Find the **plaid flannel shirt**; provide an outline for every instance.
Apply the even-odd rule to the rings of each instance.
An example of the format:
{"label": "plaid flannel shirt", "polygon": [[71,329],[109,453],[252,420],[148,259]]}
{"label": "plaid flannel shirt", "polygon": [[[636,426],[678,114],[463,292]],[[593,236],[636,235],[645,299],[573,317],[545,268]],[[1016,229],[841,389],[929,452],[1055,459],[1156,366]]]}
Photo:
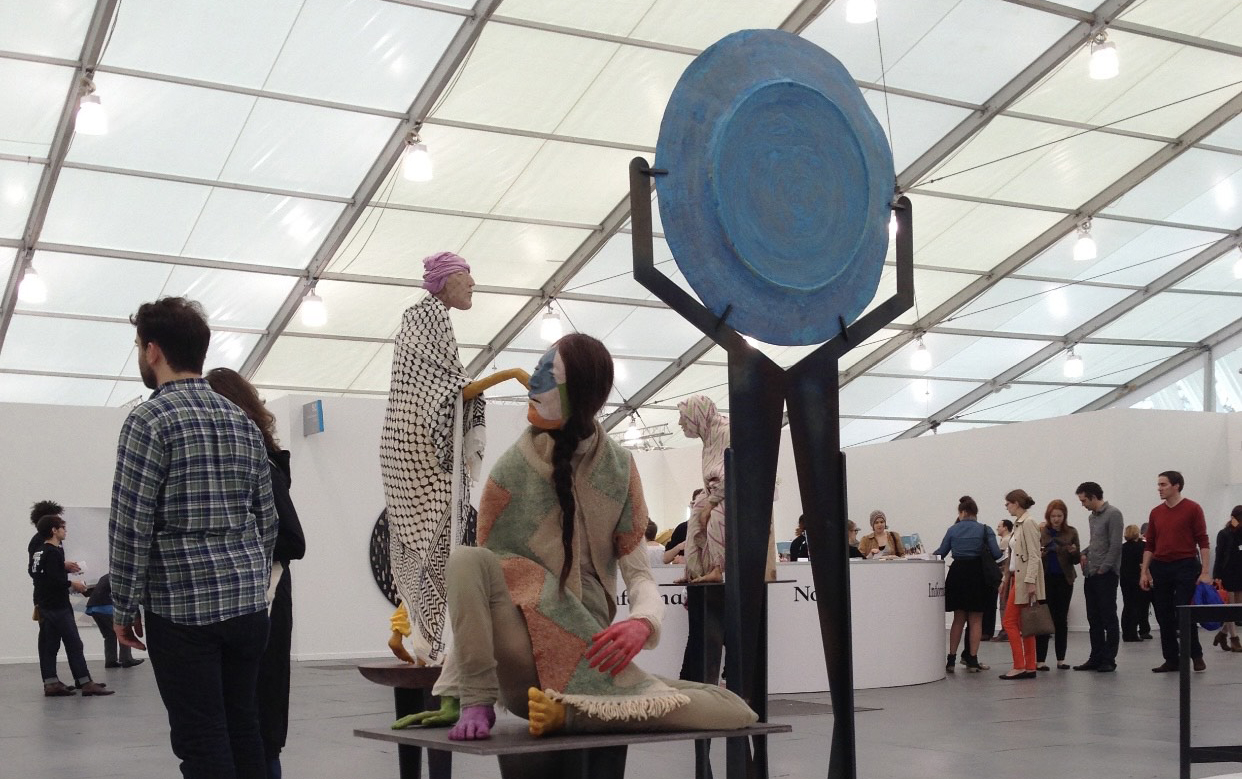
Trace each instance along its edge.
{"label": "plaid flannel shirt", "polygon": [[127,417],[120,434],[109,526],[110,565],[115,625],[132,625],[141,605],[178,625],[207,625],[266,609],[265,597],[277,530],[277,520],[264,441],[256,425],[235,405],[213,391],[205,380],[198,378],[167,382]]}

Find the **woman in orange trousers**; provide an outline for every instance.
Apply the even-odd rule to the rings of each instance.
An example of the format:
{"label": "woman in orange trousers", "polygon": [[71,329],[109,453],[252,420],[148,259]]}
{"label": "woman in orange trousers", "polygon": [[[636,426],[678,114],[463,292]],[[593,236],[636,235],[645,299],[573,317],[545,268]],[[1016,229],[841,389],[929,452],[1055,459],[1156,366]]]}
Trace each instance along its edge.
{"label": "woman in orange trousers", "polygon": [[1045,598],[1040,535],[1037,523],[1027,512],[1036,503],[1024,490],[1016,489],[1005,495],[1006,510],[1015,518],[1010,540],[1009,570],[1006,577],[1008,596],[1002,623],[1007,634],[1013,658],[1013,669],[999,677],[1004,680],[1036,679],[1036,642],[1034,636],[1022,637],[1020,628],[1022,610]]}

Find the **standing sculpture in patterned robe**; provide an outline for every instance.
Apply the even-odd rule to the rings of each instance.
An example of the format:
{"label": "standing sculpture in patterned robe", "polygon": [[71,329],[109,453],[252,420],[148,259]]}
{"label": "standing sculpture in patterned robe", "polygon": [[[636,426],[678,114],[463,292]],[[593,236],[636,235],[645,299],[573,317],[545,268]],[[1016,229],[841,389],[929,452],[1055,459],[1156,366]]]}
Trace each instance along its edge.
{"label": "standing sculpture in patterned robe", "polygon": [[[401,603],[391,621],[393,631],[388,645],[400,660],[435,665],[443,663],[446,646],[446,612],[445,569],[450,549],[457,544],[474,544],[475,514],[470,502],[470,483],[477,478],[485,445],[483,389],[510,377],[528,382],[525,370],[504,371],[471,383],[461,362],[449,312],[451,308],[470,309],[474,284],[467,261],[449,251],[425,257],[423,285],[431,294],[405,311],[395,344],[390,391],[381,440],[380,462],[390,534],[390,564]],[[413,656],[404,648],[403,637],[411,638]]]}
{"label": "standing sculpture in patterned robe", "polygon": [[725,561],[725,482],[724,453],[729,445],[729,419],[719,413],[712,399],[702,395],[695,395],[677,404],[680,414],[679,423],[686,437],[703,440],[702,471],[704,488],[693,504],[686,537],[686,577],[691,582],[722,581]]}

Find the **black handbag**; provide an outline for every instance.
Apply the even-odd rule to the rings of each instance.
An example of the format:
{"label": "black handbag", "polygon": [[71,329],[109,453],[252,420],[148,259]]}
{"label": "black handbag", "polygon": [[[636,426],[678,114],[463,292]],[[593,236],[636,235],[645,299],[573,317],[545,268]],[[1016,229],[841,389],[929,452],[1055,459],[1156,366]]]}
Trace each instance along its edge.
{"label": "black handbag", "polygon": [[985,527],[984,532],[981,538],[981,548],[980,559],[982,567],[982,574],[985,585],[990,589],[998,589],[1002,579],[1001,569],[991,557],[986,541],[987,528]]}

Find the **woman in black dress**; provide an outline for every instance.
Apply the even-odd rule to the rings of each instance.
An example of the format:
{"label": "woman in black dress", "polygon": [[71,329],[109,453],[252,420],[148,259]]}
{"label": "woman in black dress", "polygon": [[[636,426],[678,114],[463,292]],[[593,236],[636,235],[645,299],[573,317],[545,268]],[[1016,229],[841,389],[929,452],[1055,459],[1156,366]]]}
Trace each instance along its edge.
{"label": "woman in black dress", "polygon": [[[1213,574],[1216,584],[1226,590],[1228,603],[1242,603],[1242,505],[1234,506],[1229,520],[1217,536],[1216,545],[1216,558]],[[1237,634],[1235,623],[1227,620],[1212,642],[1226,651],[1242,652],[1242,645]]]}

